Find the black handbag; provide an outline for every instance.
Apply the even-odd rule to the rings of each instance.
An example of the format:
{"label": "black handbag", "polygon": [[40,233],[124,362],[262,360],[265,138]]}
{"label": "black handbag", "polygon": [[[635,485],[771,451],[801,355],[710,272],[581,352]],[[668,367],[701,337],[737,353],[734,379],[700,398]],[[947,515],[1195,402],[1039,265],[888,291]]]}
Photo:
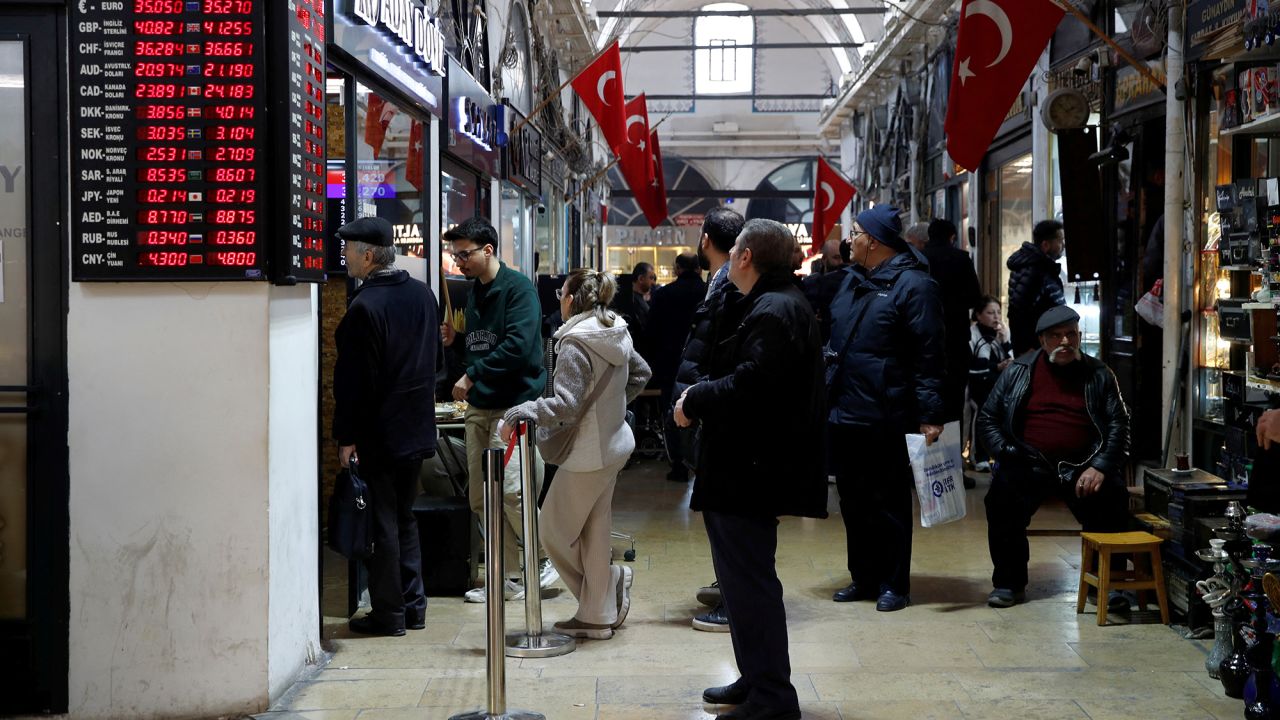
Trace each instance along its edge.
{"label": "black handbag", "polygon": [[368,558],[373,551],[372,522],[368,486],[359,476],[358,464],[353,457],[348,468],[339,473],[328,508],[327,522],[328,546],[336,552],[352,560]]}

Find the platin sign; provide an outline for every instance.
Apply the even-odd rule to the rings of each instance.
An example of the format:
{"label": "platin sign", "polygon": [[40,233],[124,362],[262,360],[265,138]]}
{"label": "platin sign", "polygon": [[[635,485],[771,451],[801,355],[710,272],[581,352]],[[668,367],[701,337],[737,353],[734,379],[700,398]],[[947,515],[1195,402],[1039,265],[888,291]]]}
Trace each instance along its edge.
{"label": "platin sign", "polygon": [[427,65],[430,72],[437,76],[443,76],[445,72],[445,41],[437,19],[429,16],[425,8],[414,0],[353,0],[352,14],[371,26],[385,28]]}

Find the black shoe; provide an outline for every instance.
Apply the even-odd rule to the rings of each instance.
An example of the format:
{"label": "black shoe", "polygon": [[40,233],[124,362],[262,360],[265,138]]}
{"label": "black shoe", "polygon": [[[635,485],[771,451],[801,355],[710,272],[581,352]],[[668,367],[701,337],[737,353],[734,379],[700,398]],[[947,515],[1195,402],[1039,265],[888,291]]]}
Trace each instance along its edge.
{"label": "black shoe", "polygon": [[836,591],[831,598],[835,602],[848,602],[873,599],[877,597],[877,593],[872,590],[862,590],[857,582],[851,582],[849,585]]}
{"label": "black shoe", "polygon": [[722,603],[722,595],[717,581],[708,586],[701,587],[695,596],[699,603],[710,607],[714,607]]}
{"label": "black shoe", "polygon": [[668,472],[666,476],[666,480],[674,482],[687,483],[689,479],[688,471],[683,468],[678,469],[673,469]]}
{"label": "black shoe", "polygon": [[692,621],[692,627],[696,630],[707,632],[730,632],[729,618],[727,611],[724,605],[720,604],[710,611],[702,615],[694,617]]}
{"label": "black shoe", "polygon": [[704,690],[702,697],[705,704],[735,706],[745,703],[749,694],[749,688],[744,679],[740,678],[730,685],[708,688]]}
{"label": "black shoe", "polygon": [[378,635],[395,637],[404,636],[405,632],[404,627],[388,626],[374,619],[371,616],[367,615],[362,617],[354,619],[349,622],[349,629],[353,632],[366,635]]}
{"label": "black shoe", "polygon": [[407,629],[414,630],[420,630],[425,629],[425,614],[421,615],[416,615],[412,613],[406,613],[405,618],[405,625]]}
{"label": "black shoe", "polygon": [[889,612],[896,611],[906,608],[910,603],[909,595],[899,594],[891,590],[886,590],[880,594],[876,604],[876,610],[882,612]]}
{"label": "black shoe", "polygon": [[739,705],[728,711],[716,716],[716,720],[801,720],[802,716],[800,708],[788,709],[769,708],[757,706],[753,702]]}

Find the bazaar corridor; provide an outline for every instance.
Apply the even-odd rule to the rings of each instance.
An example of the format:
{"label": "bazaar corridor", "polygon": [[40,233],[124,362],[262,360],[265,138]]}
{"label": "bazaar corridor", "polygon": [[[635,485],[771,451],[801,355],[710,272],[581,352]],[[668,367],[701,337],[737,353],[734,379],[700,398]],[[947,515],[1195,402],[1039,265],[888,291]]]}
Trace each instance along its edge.
{"label": "bazaar corridor", "polygon": [[[1092,605],[1076,616],[1075,596],[1080,558],[1076,524],[1063,506],[1045,506],[1032,523],[1029,602],[999,611],[986,605],[991,567],[986,545],[983,503],[987,482],[968,492],[968,517],[930,530],[916,527],[911,607],[896,613],[875,613],[873,602],[836,604],[829,596],[846,582],[844,538],[833,487],[829,520],[783,518],[779,531],[778,568],[786,593],[793,677],[806,720],[1000,718],[1117,720],[1121,718],[1239,718],[1241,702],[1224,697],[1220,684],[1206,675],[1203,663],[1213,640],[1184,641],[1177,626],[1163,626],[1152,607],[1098,628]],[[615,499],[615,529],[636,534],[634,601],[626,624],[608,641],[581,640],[575,652],[558,658],[507,661],[507,706],[535,711],[555,720],[700,720],[708,717],[699,698],[703,689],[735,679],[729,634],[694,631],[689,619],[704,610],[693,594],[713,577],[702,517],[687,510],[687,485],[665,481],[662,462],[644,461],[623,472]],[[395,638],[353,636],[342,617],[326,617],[326,637],[334,657],[311,678],[296,685],[262,720],[439,720],[482,705],[485,699],[484,606],[435,596],[428,604],[426,629]],[[559,588],[542,604],[546,624],[572,616],[576,601]],[[523,603],[507,602],[507,631],[523,627]]]}

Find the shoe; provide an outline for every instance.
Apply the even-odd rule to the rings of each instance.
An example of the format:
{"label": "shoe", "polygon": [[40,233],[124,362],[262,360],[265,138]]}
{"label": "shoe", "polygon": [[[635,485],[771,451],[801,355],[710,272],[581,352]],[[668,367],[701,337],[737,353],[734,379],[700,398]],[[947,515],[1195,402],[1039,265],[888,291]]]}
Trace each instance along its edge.
{"label": "shoe", "polygon": [[560,578],[559,574],[549,557],[541,562],[539,574],[539,587],[544,590],[548,589],[554,585]]}
{"label": "shoe", "polygon": [[878,594],[874,591],[868,590],[861,590],[857,582],[851,582],[849,585],[836,591],[831,598],[835,602],[849,602],[876,598]]}
{"label": "shoe", "polygon": [[1131,610],[1131,606],[1129,598],[1125,597],[1122,591],[1113,590],[1108,592],[1108,604],[1107,608],[1109,612],[1127,612]]}
{"label": "shoe", "polygon": [[986,602],[990,607],[997,608],[1008,608],[1026,601],[1026,596],[1024,591],[1015,591],[1010,589],[996,588],[989,595]]}
{"label": "shoe", "polygon": [[699,603],[710,607],[714,607],[722,603],[722,595],[717,581],[708,586],[701,587],[697,593],[696,598]]}
{"label": "shoe", "polygon": [[623,565],[620,569],[620,574],[616,589],[617,609],[617,618],[611,627],[616,630],[623,624],[628,614],[631,602],[629,591],[633,583],[634,574],[631,567]]}
{"label": "shoe", "polygon": [[713,609],[705,614],[694,617],[692,621],[692,627],[696,630],[707,632],[729,632],[729,617],[723,604],[719,604]]}
{"label": "shoe", "polygon": [[906,608],[910,603],[909,595],[903,594],[899,594],[891,590],[886,590],[880,594],[876,604],[876,610],[882,612],[888,612],[897,611]]}
{"label": "shoe", "polygon": [[404,627],[387,626],[368,615],[354,619],[349,622],[349,629],[353,632],[365,635],[377,635],[395,637],[404,636],[406,633]]}
{"label": "shoe", "polygon": [[737,706],[726,712],[716,716],[716,720],[801,720],[802,716],[800,708],[788,709],[781,709],[761,707],[751,703],[746,703]]}
{"label": "shoe", "polygon": [[[506,580],[504,584],[504,600],[521,600],[524,596],[524,590],[521,584],[513,580]],[[483,587],[468,590],[464,595],[464,601],[470,603],[486,603],[486,589]]]}
{"label": "shoe", "polygon": [[749,694],[749,688],[744,679],[740,678],[730,685],[707,688],[702,695],[703,702],[712,705],[724,705],[729,706],[740,705],[746,702]]}
{"label": "shoe", "polygon": [[688,471],[682,468],[680,469],[673,469],[668,472],[666,476],[666,480],[674,482],[687,483],[689,479]]}
{"label": "shoe", "polygon": [[415,630],[420,630],[425,629],[425,613],[421,615],[409,612],[406,612],[405,617],[405,623],[406,629]]}
{"label": "shoe", "polygon": [[606,640],[612,637],[614,633],[613,629],[610,625],[587,623],[573,618],[566,621],[555,622],[553,626],[556,631],[575,638]]}

